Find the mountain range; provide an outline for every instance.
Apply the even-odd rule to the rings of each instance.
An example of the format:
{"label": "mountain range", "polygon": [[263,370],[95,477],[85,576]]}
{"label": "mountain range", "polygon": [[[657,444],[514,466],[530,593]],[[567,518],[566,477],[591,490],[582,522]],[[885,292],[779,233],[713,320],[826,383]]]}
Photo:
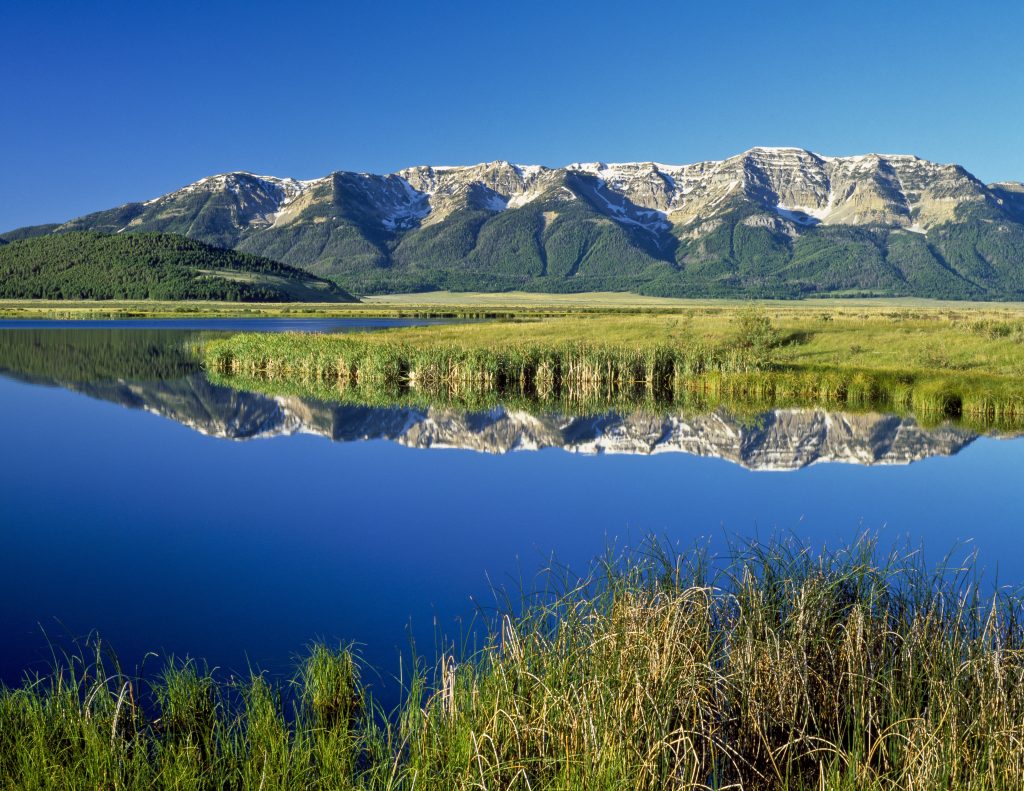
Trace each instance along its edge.
{"label": "mountain range", "polygon": [[94,213],[64,223],[20,229],[0,236],[4,240],[83,230],[117,233],[156,231],[183,235],[206,243],[267,257],[330,279],[350,291],[362,294],[440,289],[493,291],[519,289],[554,292],[625,290],[654,295],[799,297],[817,294],[864,294],[991,299],[1024,299],[1024,185],[1014,182],[984,184],[960,165],[935,163],[909,155],[825,156],[797,148],[755,148],[728,159],[686,165],[579,163],[557,168],[500,161],[470,166],[421,166],[383,175],[339,171],[310,181],[238,172],[211,176],[163,196]]}

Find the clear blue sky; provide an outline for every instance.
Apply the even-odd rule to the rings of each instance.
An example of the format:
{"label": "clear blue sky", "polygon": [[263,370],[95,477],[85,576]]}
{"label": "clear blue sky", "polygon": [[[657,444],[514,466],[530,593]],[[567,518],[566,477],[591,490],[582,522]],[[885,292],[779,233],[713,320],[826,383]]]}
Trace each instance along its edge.
{"label": "clear blue sky", "polygon": [[830,154],[904,152],[963,165],[984,180],[1024,180],[1024,2],[1007,2],[684,3],[424,2],[237,3],[221,2],[61,2],[4,0],[0,14],[0,229],[50,221],[161,194],[209,174],[237,169],[309,179],[339,169],[385,172],[414,164],[461,164],[498,159],[553,165],[585,160],[686,162],[732,155],[755,145],[795,145]]}

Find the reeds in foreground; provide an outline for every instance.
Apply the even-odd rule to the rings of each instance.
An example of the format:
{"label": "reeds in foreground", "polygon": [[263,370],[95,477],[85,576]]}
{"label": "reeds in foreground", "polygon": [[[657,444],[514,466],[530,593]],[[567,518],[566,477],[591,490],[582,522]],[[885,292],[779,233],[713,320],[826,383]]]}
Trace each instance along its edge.
{"label": "reeds in foreground", "polygon": [[436,669],[416,672],[396,713],[376,712],[351,651],[314,646],[291,684],[273,685],[258,674],[242,681],[216,679],[191,663],[174,663],[150,684],[126,678],[103,661],[69,662],[46,677],[0,692],[0,786],[5,788],[634,789],[1019,789],[1024,774],[1024,629],[1020,596],[979,587],[970,566],[929,571],[911,554],[882,559],[867,541],[843,552],[818,554],[784,543],[741,547],[723,564],[698,553],[675,555],[652,541],[639,553],[607,559],[589,576],[514,613],[498,613],[487,646],[471,656],[439,658]]}

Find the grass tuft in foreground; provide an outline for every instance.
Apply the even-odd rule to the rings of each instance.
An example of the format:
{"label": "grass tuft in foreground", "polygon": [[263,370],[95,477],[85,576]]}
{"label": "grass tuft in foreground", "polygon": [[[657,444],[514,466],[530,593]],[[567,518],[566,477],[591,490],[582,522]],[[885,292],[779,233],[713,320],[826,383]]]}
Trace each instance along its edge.
{"label": "grass tuft in foreground", "polygon": [[442,656],[434,669],[415,673],[400,709],[388,718],[375,713],[352,652],[314,645],[292,684],[276,686],[257,674],[243,681],[219,680],[191,663],[173,663],[149,686],[109,668],[109,661],[70,661],[48,676],[0,693],[0,786],[7,788],[725,789],[1019,789],[1024,772],[1024,629],[1021,597],[1003,592],[984,595],[969,566],[928,571],[913,554],[880,559],[870,542],[828,555],[781,543],[739,548],[724,566],[698,554],[674,555],[653,541],[641,553],[607,559],[588,579],[567,584],[519,614],[499,613],[485,648],[469,657]]}

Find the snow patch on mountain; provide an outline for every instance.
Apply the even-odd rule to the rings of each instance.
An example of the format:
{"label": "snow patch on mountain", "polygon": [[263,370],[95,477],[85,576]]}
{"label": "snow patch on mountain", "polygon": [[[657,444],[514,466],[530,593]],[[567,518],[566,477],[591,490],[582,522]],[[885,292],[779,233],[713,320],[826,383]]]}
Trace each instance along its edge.
{"label": "snow patch on mountain", "polygon": [[829,214],[829,210],[819,208],[795,206],[789,207],[782,204],[777,204],[774,209],[780,216],[799,225],[806,226],[812,226],[820,224]]}

